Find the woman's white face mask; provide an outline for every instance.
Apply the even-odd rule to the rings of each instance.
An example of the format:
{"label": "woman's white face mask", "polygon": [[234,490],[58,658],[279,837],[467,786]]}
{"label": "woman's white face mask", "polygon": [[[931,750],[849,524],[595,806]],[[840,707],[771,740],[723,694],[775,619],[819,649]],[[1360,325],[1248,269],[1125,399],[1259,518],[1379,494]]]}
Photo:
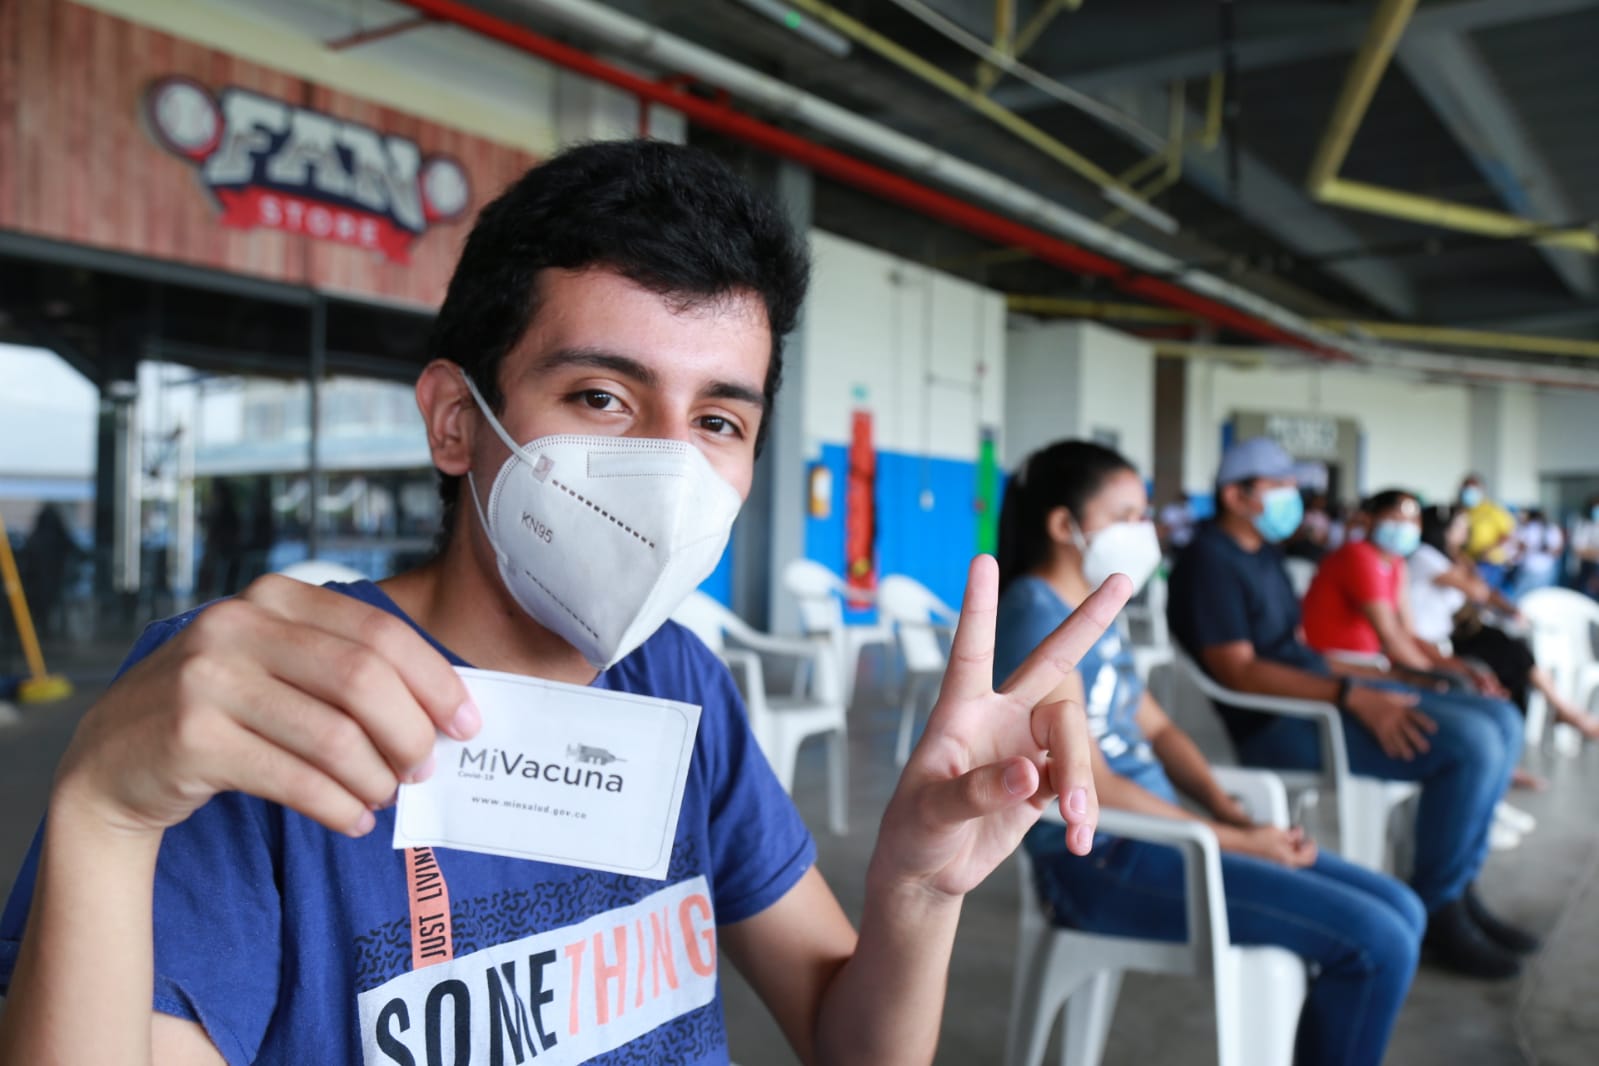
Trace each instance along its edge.
{"label": "woman's white face mask", "polygon": [[1085,537],[1074,518],[1071,529],[1074,541],[1082,554],[1082,566],[1085,579],[1092,588],[1099,588],[1112,574],[1123,573],[1133,581],[1135,595],[1149,581],[1162,562],[1162,553],[1155,525],[1150,521],[1116,522],[1095,531],[1091,537]]}

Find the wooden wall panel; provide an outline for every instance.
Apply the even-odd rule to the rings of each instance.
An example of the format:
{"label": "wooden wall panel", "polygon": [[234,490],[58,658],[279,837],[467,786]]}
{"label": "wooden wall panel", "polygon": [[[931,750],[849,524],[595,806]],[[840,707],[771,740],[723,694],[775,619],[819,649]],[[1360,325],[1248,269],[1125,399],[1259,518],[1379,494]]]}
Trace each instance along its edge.
{"label": "wooden wall panel", "polygon": [[[430,307],[438,304],[475,210],[537,161],[529,153],[301,80],[280,71],[63,0],[0,0],[0,226],[37,235],[353,295]],[[460,221],[433,225],[412,246],[409,264],[396,264],[371,251],[271,229],[238,230],[222,225],[218,206],[199,178],[196,166],[164,150],[143,127],[140,98],[150,82],[167,75],[187,75],[214,93],[230,84],[413,139],[425,155],[444,153],[460,160],[472,183],[472,202]]]}

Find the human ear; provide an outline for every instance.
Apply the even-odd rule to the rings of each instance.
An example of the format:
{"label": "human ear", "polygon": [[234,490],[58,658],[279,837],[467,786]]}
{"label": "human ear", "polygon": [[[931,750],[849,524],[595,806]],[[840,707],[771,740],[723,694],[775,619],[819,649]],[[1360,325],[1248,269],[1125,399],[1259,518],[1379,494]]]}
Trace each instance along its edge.
{"label": "human ear", "polygon": [[423,419],[434,466],[446,475],[463,476],[471,466],[473,435],[477,422],[472,416],[474,403],[465,383],[461,366],[449,361],[435,359],[425,367],[416,384],[417,404]]}
{"label": "human ear", "polygon": [[1069,509],[1064,506],[1058,506],[1050,510],[1046,518],[1046,531],[1052,543],[1064,547],[1075,547],[1076,541],[1073,526],[1074,518]]}

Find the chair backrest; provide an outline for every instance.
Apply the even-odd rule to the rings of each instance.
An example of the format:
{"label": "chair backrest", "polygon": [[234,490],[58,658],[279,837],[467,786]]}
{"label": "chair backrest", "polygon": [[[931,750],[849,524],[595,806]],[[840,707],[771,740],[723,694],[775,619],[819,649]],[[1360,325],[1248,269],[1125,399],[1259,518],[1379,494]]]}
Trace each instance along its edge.
{"label": "chair backrest", "polygon": [[367,580],[368,576],[353,568],[327,560],[308,559],[291,564],[278,571],[279,574],[308,584],[319,585],[334,581],[348,583]]}
{"label": "chair backrest", "polygon": [[1582,594],[1564,588],[1546,588],[1529,592],[1517,605],[1532,627],[1531,641],[1537,662],[1563,689],[1575,686],[1578,669],[1595,659],[1594,633],[1599,624],[1599,604]]}
{"label": "chair backrest", "polygon": [[784,585],[795,598],[799,607],[803,630],[808,634],[825,634],[840,638],[844,627],[842,599],[846,586],[839,576],[822,564],[808,559],[795,559],[784,568]]}
{"label": "chair backrest", "polygon": [[1163,572],[1157,572],[1150,580],[1146,587],[1145,598],[1148,620],[1149,635],[1153,647],[1168,647],[1171,643],[1167,614],[1169,595],[1168,579]]}
{"label": "chair backrest", "polygon": [[730,632],[737,633],[743,624],[732,611],[704,592],[696,590],[672,613],[672,619],[690,630],[716,654],[721,655],[726,649],[726,635]]}
{"label": "chair backrest", "polygon": [[1291,584],[1297,597],[1302,600],[1306,594],[1317,572],[1316,564],[1306,559],[1295,557],[1288,557],[1283,562]]}
{"label": "chair backrest", "polygon": [[877,598],[880,610],[885,619],[893,623],[907,670],[916,673],[940,673],[944,668],[947,657],[937,626],[951,624],[958,616],[923,584],[903,575],[887,575],[880,583]]}

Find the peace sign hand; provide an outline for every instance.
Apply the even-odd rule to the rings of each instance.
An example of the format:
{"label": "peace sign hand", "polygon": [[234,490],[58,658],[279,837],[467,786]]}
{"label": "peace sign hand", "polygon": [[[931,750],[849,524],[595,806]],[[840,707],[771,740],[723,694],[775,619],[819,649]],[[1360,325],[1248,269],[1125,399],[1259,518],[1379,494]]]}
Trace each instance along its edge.
{"label": "peace sign hand", "polygon": [[998,577],[995,559],[983,554],[972,561],[960,616],[942,686],[923,737],[911,755],[884,817],[867,880],[882,887],[916,885],[941,896],[960,897],[974,888],[1010,854],[1050,801],[1059,796],[1070,851],[1085,856],[1091,847],[1098,809],[1091,768],[1091,751],[1084,710],[1078,703],[1049,698],[1114,620],[1133,590],[1126,576],[1113,576],[1032,652],[996,692],[992,680]]}

